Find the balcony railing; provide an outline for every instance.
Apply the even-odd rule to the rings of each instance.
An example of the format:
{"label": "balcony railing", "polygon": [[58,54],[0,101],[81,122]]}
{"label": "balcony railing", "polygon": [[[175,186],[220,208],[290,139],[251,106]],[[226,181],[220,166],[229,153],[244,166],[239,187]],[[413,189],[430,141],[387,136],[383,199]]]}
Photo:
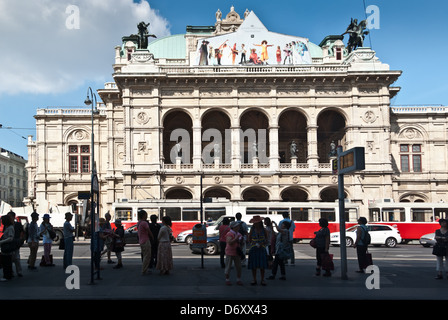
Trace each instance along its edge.
{"label": "balcony railing", "polygon": [[448,106],[436,105],[408,105],[404,106],[391,106],[391,110],[393,113],[402,114],[407,113],[407,114],[411,113],[415,114],[428,113],[446,113],[448,110]]}

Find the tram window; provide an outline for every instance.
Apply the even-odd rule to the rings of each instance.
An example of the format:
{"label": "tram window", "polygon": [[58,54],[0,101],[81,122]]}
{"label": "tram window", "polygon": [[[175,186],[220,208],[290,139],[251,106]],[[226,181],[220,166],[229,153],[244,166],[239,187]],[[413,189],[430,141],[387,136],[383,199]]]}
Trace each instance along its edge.
{"label": "tram window", "polygon": [[205,215],[205,221],[209,221],[209,220],[213,221],[217,221],[220,217],[226,214],[226,209],[224,208],[208,208],[204,210]]}
{"label": "tram window", "polygon": [[182,221],[196,221],[200,220],[200,216],[199,218],[200,213],[200,209],[198,208],[183,208],[182,213]]}
{"label": "tram window", "polygon": [[405,220],[405,212],[404,208],[384,208],[382,212],[382,221],[385,222],[404,222]]}
{"label": "tram window", "polygon": [[267,208],[248,208],[250,207],[246,208],[246,214],[249,215],[266,215],[267,213]]}
{"label": "tram window", "polygon": [[353,208],[349,208],[351,209],[345,209],[345,221],[348,222],[357,222],[358,219],[357,210]]}
{"label": "tram window", "polygon": [[291,208],[291,219],[294,221],[309,221],[310,219],[310,217],[309,212],[310,208]]}
{"label": "tram window", "polygon": [[162,218],[164,216],[168,216],[170,217],[172,221],[181,221],[181,208],[179,207],[168,207],[166,208],[160,208],[160,218]]}
{"label": "tram window", "polygon": [[438,221],[438,219],[448,219],[448,208],[435,208],[434,211],[435,221]]}
{"label": "tram window", "polygon": [[116,208],[115,211],[115,219],[120,219],[123,221],[131,221],[132,219],[132,208]]}
{"label": "tram window", "polygon": [[376,208],[372,209],[369,209],[369,216],[368,221],[371,222],[377,222],[381,221],[380,216],[380,209]]}
{"label": "tram window", "polygon": [[157,208],[149,208],[141,207],[143,208],[138,208],[138,210],[145,210],[147,213],[147,217],[149,221],[151,216],[152,215],[156,215],[159,221],[160,216],[159,218],[159,213]]}
{"label": "tram window", "polygon": [[421,208],[415,209],[417,208],[411,208],[411,217],[412,221],[417,222],[430,222],[434,221],[434,219],[432,209],[429,208],[425,209],[426,208]]}
{"label": "tram window", "polygon": [[321,218],[324,218],[328,220],[326,221],[332,222],[336,221],[336,214],[334,209],[316,209],[314,217],[314,220],[317,221]]}
{"label": "tram window", "polygon": [[289,208],[269,208],[269,214],[279,215],[283,215],[283,213],[285,213],[289,214]]}

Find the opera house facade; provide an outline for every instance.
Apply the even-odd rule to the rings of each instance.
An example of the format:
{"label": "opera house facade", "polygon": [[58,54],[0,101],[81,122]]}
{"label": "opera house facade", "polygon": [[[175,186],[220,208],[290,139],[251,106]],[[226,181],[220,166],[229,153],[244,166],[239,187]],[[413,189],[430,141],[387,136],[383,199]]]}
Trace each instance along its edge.
{"label": "opera house facade", "polygon": [[355,147],[365,147],[365,170],[345,176],[345,197],[365,209],[370,202],[385,199],[414,202],[438,202],[445,199],[447,194],[448,131],[445,107],[423,106],[391,107],[391,100],[401,89],[393,86],[403,71],[393,70],[378,57],[376,52],[365,46],[349,49],[341,35],[328,35],[317,45],[303,35],[285,35],[267,29],[253,11],[246,11],[242,17],[232,9],[224,18],[218,10],[214,26],[187,26],[185,34],[174,35],[141,44],[141,34],[125,36],[115,49],[113,81],[96,91],[100,101],[93,111],[90,107],[68,108],[61,107],[38,109],[36,113],[36,136],[28,138],[29,199],[42,199],[62,205],[79,204],[78,191],[90,190],[92,157],[91,132],[94,136],[95,167],[98,175],[101,215],[109,210],[113,203],[129,199],[192,199],[207,198],[225,198],[231,201],[316,202],[334,202],[337,198],[338,180],[330,165],[337,145],[346,150]]}

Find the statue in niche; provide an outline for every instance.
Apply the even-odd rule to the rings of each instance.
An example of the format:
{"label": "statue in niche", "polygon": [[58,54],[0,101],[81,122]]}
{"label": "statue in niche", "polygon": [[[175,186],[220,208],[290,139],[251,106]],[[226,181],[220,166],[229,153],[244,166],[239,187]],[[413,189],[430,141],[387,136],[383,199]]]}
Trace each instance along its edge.
{"label": "statue in niche", "polygon": [[149,27],[150,23],[146,23],[142,21],[137,25],[138,29],[138,48],[141,49],[147,49],[148,45],[148,37],[158,38],[155,35],[151,34],[149,34],[148,29],[148,25]]}
{"label": "statue in niche", "polygon": [[366,35],[369,34],[369,31],[366,31],[367,25],[367,20],[362,20],[358,25],[358,20],[352,18],[350,24],[342,35],[349,34],[349,38],[347,46],[348,50],[348,53],[350,53],[357,48],[363,46],[363,43]]}
{"label": "statue in niche", "polygon": [[220,156],[220,145],[217,143],[215,143],[214,146],[214,156],[215,158],[219,158]]}
{"label": "statue in niche", "polygon": [[180,158],[182,157],[182,148],[179,142],[177,142],[175,146],[176,155],[179,159]]}
{"label": "statue in niche", "polygon": [[337,150],[336,145],[334,141],[332,141],[330,145],[330,148],[329,157],[337,157]]}
{"label": "statue in niche", "polygon": [[291,158],[295,157],[296,158],[297,158],[297,154],[296,156],[297,150],[297,145],[295,141],[294,140],[291,142],[290,149]]}
{"label": "statue in niche", "polygon": [[253,157],[258,157],[258,146],[256,141],[254,141],[253,144],[252,148],[253,150]]}

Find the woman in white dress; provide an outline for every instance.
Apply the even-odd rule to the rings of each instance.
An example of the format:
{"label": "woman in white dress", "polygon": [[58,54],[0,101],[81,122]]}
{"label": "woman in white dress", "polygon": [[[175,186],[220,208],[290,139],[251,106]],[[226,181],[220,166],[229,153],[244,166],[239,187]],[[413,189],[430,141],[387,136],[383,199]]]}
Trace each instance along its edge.
{"label": "woman in white dress", "polygon": [[158,237],[159,244],[158,248],[157,261],[156,269],[160,271],[160,274],[168,274],[173,268],[173,261],[171,245],[172,232],[171,225],[172,225],[170,216],[164,216],[162,219],[162,226],[159,232]]}

